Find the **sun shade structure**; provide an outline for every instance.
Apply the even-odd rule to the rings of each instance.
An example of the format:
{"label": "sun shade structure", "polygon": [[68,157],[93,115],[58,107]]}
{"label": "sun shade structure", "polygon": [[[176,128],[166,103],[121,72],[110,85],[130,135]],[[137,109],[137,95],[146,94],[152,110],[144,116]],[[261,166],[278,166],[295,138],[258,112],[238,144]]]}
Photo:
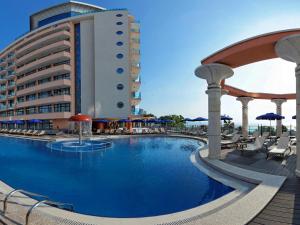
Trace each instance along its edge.
{"label": "sun shade structure", "polygon": [[146,121],[142,119],[134,119],[136,120],[132,120],[132,122],[138,123],[142,123]]}
{"label": "sun shade structure", "polygon": [[[216,119],[220,116],[221,108],[221,98],[222,94],[227,94],[234,97],[242,103],[243,122],[242,124],[243,136],[248,136],[248,102],[257,99],[264,99],[271,100],[276,106],[276,114],[282,116],[282,104],[288,100],[296,99],[296,105],[300,105],[300,86],[298,85],[300,81],[300,28],[295,29],[282,30],[264,34],[243,40],[226,47],[210,55],[202,60],[200,65],[195,69],[195,75],[207,82],[208,108],[209,125],[208,130],[208,157],[211,159],[221,159],[221,145],[220,141],[221,137],[220,130],[221,123]],[[227,79],[233,76],[235,68],[258,62],[278,58],[294,63],[296,67],[295,71],[296,83],[296,93],[287,93],[281,94],[257,92],[251,92],[243,90],[238,87],[234,87],[227,84]],[[282,134],[282,118],[272,116],[264,117],[263,115],[257,118],[271,121],[276,119],[276,135],[279,136]],[[297,164],[295,172],[297,177],[300,177],[300,154],[297,154]],[[300,139],[300,129],[297,129],[296,137]],[[296,118],[297,127],[300,127],[300,118]],[[296,107],[297,114],[300,114],[300,108]],[[300,145],[297,145],[297,152],[300,153]]]}
{"label": "sun shade structure", "polygon": [[187,121],[191,122],[189,121],[193,121],[193,119],[189,118],[185,118],[183,121],[187,122]]}
{"label": "sun shade structure", "polygon": [[278,120],[285,119],[285,117],[274,113],[268,113],[261,115],[255,118],[258,120]]}
{"label": "sun shade structure", "polygon": [[117,121],[121,123],[127,123],[132,121],[128,119],[121,119],[119,120]]}
{"label": "sun shade structure", "polygon": [[33,119],[28,121],[30,123],[42,123],[42,120],[37,119]]}
{"label": "sun shade structure", "polygon": [[198,117],[192,120],[193,121],[197,122],[196,121],[202,122],[200,121],[208,121],[208,119],[206,118],[200,117]]}
{"label": "sun shade structure", "polygon": [[100,123],[108,123],[112,121],[105,119],[99,119],[97,120],[93,120],[93,122]]}
{"label": "sun shade structure", "polygon": [[220,119],[224,121],[227,120],[233,120],[233,118],[227,115],[222,115]]}

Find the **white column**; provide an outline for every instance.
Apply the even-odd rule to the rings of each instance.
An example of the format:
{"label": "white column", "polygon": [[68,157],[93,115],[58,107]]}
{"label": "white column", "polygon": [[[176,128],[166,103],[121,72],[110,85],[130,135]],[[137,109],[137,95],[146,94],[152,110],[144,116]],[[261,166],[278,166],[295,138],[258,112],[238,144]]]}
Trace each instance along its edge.
{"label": "white column", "polygon": [[238,97],[236,100],[241,102],[242,104],[242,130],[243,138],[248,138],[248,103],[254,99],[250,97]]}
{"label": "white column", "polygon": [[[270,101],[276,104],[276,114],[281,115],[282,115],[282,104],[288,100],[285,99],[273,99]],[[279,137],[281,136],[282,132],[282,120],[277,120],[276,123],[276,136]]]}
{"label": "white column", "polygon": [[208,94],[208,144],[209,152],[208,157],[211,159],[219,159],[221,151],[221,127],[220,114],[220,110],[221,100],[220,102],[221,94],[221,87],[220,85],[221,81],[232,76],[234,71],[229,67],[223,64],[211,63],[213,64],[202,65],[195,69],[195,75],[202,79],[206,79],[208,85],[206,93]]}
{"label": "white column", "polygon": [[296,134],[297,144],[296,148],[297,156],[296,175],[296,176],[300,177],[300,35],[296,34],[298,35],[293,35],[286,37],[283,38],[276,43],[275,48],[276,54],[283,59],[296,63],[295,73],[296,79]]}

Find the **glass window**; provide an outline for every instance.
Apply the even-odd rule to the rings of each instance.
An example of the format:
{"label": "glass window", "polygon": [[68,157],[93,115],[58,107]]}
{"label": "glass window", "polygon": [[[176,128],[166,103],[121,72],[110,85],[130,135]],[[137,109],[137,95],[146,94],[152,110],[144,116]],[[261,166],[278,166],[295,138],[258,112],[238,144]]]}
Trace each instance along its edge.
{"label": "glass window", "polygon": [[64,88],[60,89],[56,89],[53,91],[53,95],[55,96],[60,95],[70,95],[70,88]]}
{"label": "glass window", "polygon": [[122,35],[123,33],[123,31],[117,31],[116,34],[118,35]]}
{"label": "glass window", "polygon": [[36,99],[36,95],[34,94],[30,94],[32,95],[27,95],[26,97],[26,101],[31,101]]}
{"label": "glass window", "polygon": [[118,46],[122,46],[123,44],[124,43],[120,41],[115,44]]}
{"label": "glass window", "polygon": [[25,84],[25,88],[29,88],[35,86],[36,82],[35,81]]}
{"label": "glass window", "polygon": [[52,96],[52,92],[50,91],[46,91],[38,93],[38,97],[39,99],[43,98],[47,98]]}
{"label": "glass window", "polygon": [[121,59],[125,56],[121,53],[120,53],[115,56],[119,59]]}
{"label": "glass window", "polygon": [[24,109],[23,108],[21,109],[17,109],[16,114],[19,115],[24,115],[25,113],[24,114]]}
{"label": "glass window", "polygon": [[36,112],[36,108],[34,107],[29,107],[27,108],[26,109],[26,114],[35,114]]}
{"label": "glass window", "polygon": [[124,89],[124,85],[122,84],[118,84],[117,87],[118,90],[123,90]]}
{"label": "glass window", "polygon": [[59,104],[55,104],[54,107],[54,112],[68,112],[72,111],[70,109],[70,103],[63,103]]}
{"label": "glass window", "polygon": [[57,75],[52,78],[55,80],[70,80],[70,74],[68,73],[65,74]]}
{"label": "glass window", "polygon": [[43,105],[38,107],[38,112],[41,113],[51,113],[52,111],[52,106],[50,105]]}
{"label": "glass window", "polygon": [[38,85],[46,83],[51,82],[51,77],[47,77],[49,78],[43,78],[45,79],[38,80],[38,84],[40,84]]}
{"label": "glass window", "polygon": [[124,107],[124,103],[122,102],[118,102],[117,105],[118,108],[123,108]]}
{"label": "glass window", "polygon": [[124,23],[120,21],[115,24],[117,25],[122,25]]}
{"label": "glass window", "polygon": [[117,14],[116,17],[122,17],[124,15],[122,14]]}
{"label": "glass window", "polygon": [[119,74],[121,74],[125,71],[124,70],[123,68],[119,68],[115,71]]}
{"label": "glass window", "polygon": [[17,102],[20,103],[24,102],[25,100],[24,96],[19,97],[17,98]]}

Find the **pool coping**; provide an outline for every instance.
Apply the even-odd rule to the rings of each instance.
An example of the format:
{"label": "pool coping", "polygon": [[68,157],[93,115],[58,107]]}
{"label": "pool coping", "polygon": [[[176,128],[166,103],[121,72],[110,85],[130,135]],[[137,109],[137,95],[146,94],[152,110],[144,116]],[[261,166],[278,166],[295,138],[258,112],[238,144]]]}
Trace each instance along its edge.
{"label": "pool coping", "polygon": [[[180,224],[192,222],[194,224],[244,224],[248,222],[262,210],[278,191],[285,179],[285,177],[259,173],[235,167],[218,160],[208,160],[207,155],[208,151],[205,145],[202,150],[194,152],[191,156],[192,162],[200,169],[199,159],[206,164],[219,172],[231,177],[257,185],[251,191],[247,188],[241,188],[219,198],[206,204],[190,209],[166,215],[138,218],[112,218],[92,216],[66,211],[52,207],[41,207],[36,210],[50,216],[51,220],[55,224],[55,219],[65,219],[83,224],[131,225],[170,224]],[[183,135],[150,135],[157,136],[176,137],[194,139],[205,142],[205,139]],[[138,135],[130,136],[126,135],[115,136],[102,136],[98,139],[102,139],[107,137],[112,138],[145,137],[149,135]],[[7,193],[14,189],[0,181],[0,191]],[[26,204],[31,204],[37,201],[27,197],[17,201]],[[212,173],[207,174],[217,180],[218,175]],[[25,197],[21,193],[20,196]]]}

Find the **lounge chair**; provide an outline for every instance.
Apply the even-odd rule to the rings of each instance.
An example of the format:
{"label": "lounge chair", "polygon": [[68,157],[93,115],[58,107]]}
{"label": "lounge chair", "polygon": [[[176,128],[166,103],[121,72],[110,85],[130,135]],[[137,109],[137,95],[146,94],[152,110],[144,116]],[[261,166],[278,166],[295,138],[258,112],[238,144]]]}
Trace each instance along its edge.
{"label": "lounge chair", "polygon": [[290,141],[290,139],[291,138],[282,136],[283,137],[280,137],[277,145],[271,148],[272,149],[267,152],[266,160],[267,159],[272,156],[278,156],[284,158],[285,155],[287,151],[291,152]]}
{"label": "lounge chair", "polygon": [[28,130],[24,132],[24,135],[32,135],[30,134],[34,131],[30,130]]}
{"label": "lounge chair", "polygon": [[109,134],[110,132],[110,130],[109,129],[105,129],[104,132],[105,134]]}
{"label": "lounge chair", "polygon": [[34,135],[38,136],[42,136],[46,134],[45,130],[42,130],[40,131]]}
{"label": "lounge chair", "polygon": [[255,141],[258,136],[259,138],[259,131],[254,131],[252,135],[247,138],[247,140],[251,142]]}
{"label": "lounge chair", "polygon": [[115,133],[116,134],[122,134],[122,129],[120,128],[118,128]]}
{"label": "lounge chair", "polygon": [[257,152],[265,147],[264,145],[265,139],[264,137],[258,137],[254,140],[256,141],[252,144],[245,143],[239,144],[238,145],[238,149],[241,150],[242,155],[245,152]]}
{"label": "lounge chair", "polygon": [[238,131],[234,131],[234,132],[230,134],[226,134],[224,135],[223,133],[222,137],[227,140],[232,139],[234,135],[238,133]]}
{"label": "lounge chair", "polygon": [[34,131],[28,134],[29,135],[33,136],[37,134],[39,131],[38,130],[34,130]]}
{"label": "lounge chair", "polygon": [[233,146],[237,147],[237,145],[240,140],[240,136],[239,134],[235,134],[232,138],[231,140],[221,140],[221,144],[222,148],[227,148],[225,147]]}

